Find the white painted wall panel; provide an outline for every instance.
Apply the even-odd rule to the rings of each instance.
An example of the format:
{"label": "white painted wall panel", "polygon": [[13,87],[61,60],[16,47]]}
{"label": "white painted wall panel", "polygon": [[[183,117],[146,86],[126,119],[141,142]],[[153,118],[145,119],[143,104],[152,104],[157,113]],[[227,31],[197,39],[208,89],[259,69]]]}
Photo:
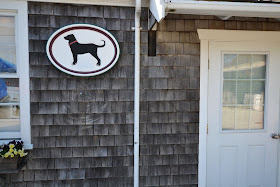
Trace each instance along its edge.
{"label": "white painted wall panel", "polygon": [[236,186],[236,182],[237,164],[237,154],[238,148],[233,146],[229,147],[220,147],[220,178],[219,176],[220,182],[220,186],[234,187]]}
{"label": "white painted wall panel", "polygon": [[248,162],[247,160],[248,166],[247,165],[248,172],[248,176],[247,180],[248,182],[248,186],[253,187],[257,186],[262,187],[264,186],[263,181],[265,181],[264,177],[265,175],[264,171],[265,165],[265,146],[263,145],[259,145],[261,146],[249,146],[248,149]]}

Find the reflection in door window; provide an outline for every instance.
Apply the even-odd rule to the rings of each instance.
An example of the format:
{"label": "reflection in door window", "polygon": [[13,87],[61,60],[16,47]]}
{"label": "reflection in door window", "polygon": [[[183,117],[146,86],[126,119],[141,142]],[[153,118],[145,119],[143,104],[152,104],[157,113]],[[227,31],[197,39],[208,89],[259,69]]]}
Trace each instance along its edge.
{"label": "reflection in door window", "polygon": [[264,105],[265,87],[266,65],[266,55],[258,54],[224,54],[223,59],[223,89],[222,130],[237,130],[260,129],[264,129]]}
{"label": "reflection in door window", "polygon": [[17,73],[17,66],[16,59],[17,61],[16,49],[15,30],[16,32],[15,25],[15,16],[10,16],[2,15],[0,18],[0,133],[3,132],[7,133],[12,132],[20,132],[20,111],[19,88],[19,76]]}
{"label": "reflection in door window", "polygon": [[0,74],[15,74],[16,72],[16,51],[15,32],[15,17],[13,16],[0,16],[0,65]]}

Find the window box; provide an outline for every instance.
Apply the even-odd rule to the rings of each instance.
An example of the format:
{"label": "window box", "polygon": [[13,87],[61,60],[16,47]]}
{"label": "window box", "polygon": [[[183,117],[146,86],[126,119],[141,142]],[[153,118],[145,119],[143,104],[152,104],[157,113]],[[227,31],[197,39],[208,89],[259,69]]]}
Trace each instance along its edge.
{"label": "window box", "polygon": [[20,171],[26,164],[25,157],[21,157],[18,156],[11,158],[0,158],[0,174],[3,173],[16,173]]}

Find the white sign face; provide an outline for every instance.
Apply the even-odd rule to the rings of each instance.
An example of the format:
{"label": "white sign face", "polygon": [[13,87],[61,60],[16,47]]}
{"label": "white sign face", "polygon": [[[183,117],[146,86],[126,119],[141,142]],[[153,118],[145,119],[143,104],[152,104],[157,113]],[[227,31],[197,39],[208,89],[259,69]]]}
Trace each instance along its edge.
{"label": "white sign face", "polygon": [[112,34],[102,28],[93,25],[85,24],[74,24],[61,28],[51,35],[47,43],[46,49],[48,57],[54,66],[60,70],[66,73],[77,76],[93,76],[101,74],[107,71],[113,67],[117,61],[119,57],[120,52],[118,43]]}

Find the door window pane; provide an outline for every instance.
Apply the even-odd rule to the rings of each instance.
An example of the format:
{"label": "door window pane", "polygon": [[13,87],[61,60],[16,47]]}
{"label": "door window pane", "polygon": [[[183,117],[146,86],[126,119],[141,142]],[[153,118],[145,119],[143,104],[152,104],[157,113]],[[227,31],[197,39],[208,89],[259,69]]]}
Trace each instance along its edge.
{"label": "door window pane", "polygon": [[238,70],[238,79],[250,79],[251,77],[251,65],[252,55],[239,54],[238,57],[238,66],[237,64]]}
{"label": "door window pane", "polygon": [[[222,130],[237,130],[260,129],[264,129],[264,109],[265,87],[266,55],[252,54],[224,54],[223,74],[224,78],[223,83],[223,92],[222,125]],[[237,68],[233,68],[235,63]],[[233,71],[229,71],[230,68]]]}
{"label": "door window pane", "polygon": [[265,55],[253,55],[252,68],[252,79],[265,79],[266,65],[265,67],[266,57]]}
{"label": "door window pane", "polygon": [[242,81],[237,81],[237,104],[249,104],[250,102],[250,85],[251,81],[249,81],[245,80],[247,81],[240,80]]}
{"label": "door window pane", "polygon": [[226,104],[235,104],[236,102],[236,81],[227,80],[227,82],[225,79],[224,83],[223,92],[223,103]]}
{"label": "door window pane", "polygon": [[222,119],[223,129],[226,130],[231,130],[235,128],[235,107],[229,106],[223,106],[223,114],[224,114]]}
{"label": "door window pane", "polygon": [[251,104],[254,105],[263,105],[264,103],[264,99],[265,85],[265,81],[254,81],[253,79],[252,84],[252,92],[251,90],[252,95]]}
{"label": "door window pane", "polygon": [[248,106],[237,106],[236,109],[236,120],[235,129],[249,129],[249,125],[250,111],[250,107]]}
{"label": "door window pane", "polygon": [[250,121],[250,125],[251,129],[263,129],[264,113],[264,107],[262,106],[254,106],[252,107],[251,108]]}
{"label": "door window pane", "polygon": [[224,57],[224,70],[223,75],[224,73],[224,79],[236,79],[237,67],[237,55],[235,54],[225,54]]}

